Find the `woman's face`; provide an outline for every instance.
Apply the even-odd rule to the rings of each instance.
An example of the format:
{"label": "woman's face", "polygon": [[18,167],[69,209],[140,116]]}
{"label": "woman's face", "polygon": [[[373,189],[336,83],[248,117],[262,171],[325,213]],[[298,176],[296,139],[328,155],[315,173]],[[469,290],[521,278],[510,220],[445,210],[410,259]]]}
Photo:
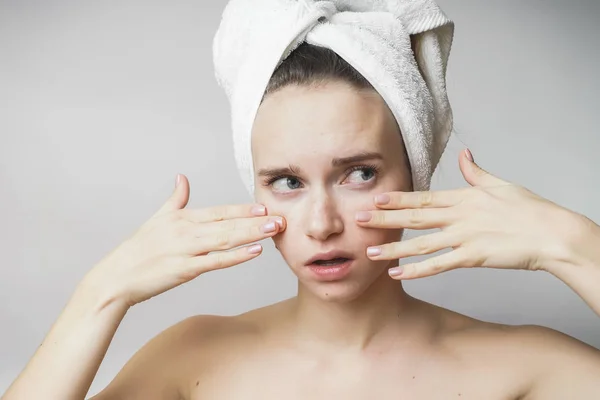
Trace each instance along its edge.
{"label": "woman's face", "polygon": [[[287,229],[274,238],[275,244],[303,286],[321,298],[336,301],[349,301],[360,295],[387,269],[389,262],[369,260],[366,256],[366,247],[400,240],[402,230],[360,228],[355,222],[356,211],[374,209],[374,196],[382,192],[411,190],[411,178],[401,136],[393,116],[383,99],[374,91],[358,91],[345,82],[330,82],[318,87],[287,86],[268,96],[260,107],[253,127],[252,138],[256,201],[265,205],[270,215],[280,215],[286,218]],[[332,274],[319,273],[319,265],[307,266],[311,258],[327,252],[350,260]]]}

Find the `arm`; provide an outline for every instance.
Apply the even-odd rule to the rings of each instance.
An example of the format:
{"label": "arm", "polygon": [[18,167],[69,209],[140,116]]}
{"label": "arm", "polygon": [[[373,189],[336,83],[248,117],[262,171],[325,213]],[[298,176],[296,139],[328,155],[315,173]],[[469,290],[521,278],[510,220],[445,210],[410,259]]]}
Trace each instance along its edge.
{"label": "arm", "polygon": [[[90,289],[81,284],[76,292],[27,366],[1,399],[5,400],[44,399],[84,400],[87,393],[116,331],[128,308],[115,301],[101,301],[100,296],[90,296]],[[186,376],[183,366],[186,353],[203,338],[215,317],[197,316],[188,318],[162,332],[137,351],[105,389],[89,399],[100,400],[143,399],[180,400]]]}
{"label": "arm", "polygon": [[568,223],[564,226],[565,234],[564,246],[553,250],[553,254],[549,257],[550,261],[545,269],[568,285],[600,316],[600,226],[580,214],[572,213],[572,223]]}
{"label": "arm", "polygon": [[111,341],[128,308],[125,304],[97,294],[83,283],[77,289],[46,337],[25,368],[3,396],[1,400],[14,400],[50,398],[56,399],[77,400],[83,399],[89,388]]}
{"label": "arm", "polygon": [[[263,248],[255,242],[275,235],[286,228],[282,217],[267,216],[265,207],[256,204],[219,206],[202,209],[184,209],[189,199],[189,184],[184,175],[180,175],[173,194],[162,207],[127,240],[111,252],[88,272],[43,342],[25,368],[3,396],[3,400],[31,400],[43,399],[82,400],[88,391],[117,328],[130,307],[194,279],[203,273],[236,265],[257,257]],[[152,344],[143,354],[155,354],[154,362],[132,362],[138,372],[125,372],[119,382],[127,381],[131,375],[139,378],[135,382],[145,382],[139,390],[131,391],[130,384],[117,383],[110,391],[113,400],[123,394],[141,396],[146,399],[158,396],[169,398],[170,394],[158,390],[167,381],[157,374],[162,371],[164,355],[171,354],[169,350],[159,353]],[[154,371],[150,365],[158,366]]]}
{"label": "arm", "polygon": [[[557,400],[562,399],[588,399],[597,398],[600,394],[600,350],[559,332],[545,328],[535,328],[532,332],[535,339],[529,342],[538,355],[533,368],[536,374],[531,392],[527,399]],[[572,224],[565,224],[565,246],[554,249],[554,255],[546,269],[569,286],[600,316],[600,227],[585,217],[578,214],[573,214]]]}

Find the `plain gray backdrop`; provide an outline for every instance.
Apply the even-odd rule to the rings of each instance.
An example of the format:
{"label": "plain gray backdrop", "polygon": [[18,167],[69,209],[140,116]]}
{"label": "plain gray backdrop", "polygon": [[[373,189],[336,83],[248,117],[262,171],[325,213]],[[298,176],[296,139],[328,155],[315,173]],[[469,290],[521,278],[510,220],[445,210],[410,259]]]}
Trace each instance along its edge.
{"label": "plain gray backdrop", "polygon": [[[1,241],[0,292],[0,392],[4,392],[37,348],[86,271],[144,222],[171,194],[176,173],[186,173],[191,183],[191,207],[250,202],[234,165],[227,100],[214,80],[211,43],[226,1],[140,1],[0,0],[0,229]],[[600,0],[438,0],[443,9],[457,24],[448,73],[448,88],[457,128],[433,180],[433,190],[466,186],[456,163],[459,150],[469,145],[481,167],[600,222],[600,100],[600,24]],[[600,319],[562,282],[546,273],[496,270],[459,270],[405,284],[409,292],[417,297],[483,320],[514,324],[537,324],[550,326],[600,348]],[[296,280],[269,241],[263,255],[249,263],[226,270],[214,272],[132,308],[120,327],[89,393],[99,392],[143,343],[179,320],[200,313],[232,315],[295,295]]]}

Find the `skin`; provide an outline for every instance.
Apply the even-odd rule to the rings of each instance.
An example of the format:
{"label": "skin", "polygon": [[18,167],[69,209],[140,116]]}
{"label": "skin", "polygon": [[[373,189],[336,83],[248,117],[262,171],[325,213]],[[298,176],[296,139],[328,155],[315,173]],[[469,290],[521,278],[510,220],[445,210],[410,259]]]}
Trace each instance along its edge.
{"label": "skin", "polygon": [[[479,399],[589,399],[600,393],[600,351],[552,329],[534,326],[509,326],[482,322],[410,297],[403,289],[401,280],[430,275],[459,267],[498,267],[547,271],[567,283],[596,311],[600,310],[600,253],[600,228],[592,222],[483,171],[463,153],[459,167],[472,187],[455,191],[411,193],[410,175],[399,131],[385,102],[374,92],[358,91],[341,81],[315,87],[286,87],[264,99],[254,124],[252,144],[256,181],[256,201],[266,206],[269,216],[250,216],[250,206],[212,210],[185,210],[190,188],[185,177],[165,206],[132,238],[90,271],[34,358],[3,399],[63,398],[83,399],[119,322],[131,306],[213,269],[228,267],[256,256],[239,250],[219,259],[206,253],[218,244],[222,250],[263,238],[272,238],[292,272],[298,277],[298,294],[291,299],[233,317],[194,316],[172,326],[144,345],[95,399],[355,399],[442,398]],[[354,260],[349,276],[326,283],[315,278],[304,265],[312,255],[332,248],[350,251]],[[418,264],[401,263],[402,274],[389,277],[399,258],[417,254],[428,254],[446,246],[454,250]],[[353,156],[362,152],[378,153],[381,157],[332,167],[332,159]],[[410,240],[400,241],[403,228],[426,229],[436,227],[441,231]],[[295,165],[293,174],[268,185],[264,171],[284,168]],[[276,217],[281,217],[274,232],[263,233],[260,226]],[[225,232],[232,232],[231,221],[236,221],[237,241],[223,240]],[[542,221],[571,229],[538,229]],[[378,173],[349,169],[377,165]],[[367,256],[369,247],[380,247],[381,255]],[[155,254],[134,251],[153,244]],[[175,272],[163,266],[175,257]],[[356,220],[367,210],[369,221]],[[381,195],[387,195],[389,202],[380,205]]]}

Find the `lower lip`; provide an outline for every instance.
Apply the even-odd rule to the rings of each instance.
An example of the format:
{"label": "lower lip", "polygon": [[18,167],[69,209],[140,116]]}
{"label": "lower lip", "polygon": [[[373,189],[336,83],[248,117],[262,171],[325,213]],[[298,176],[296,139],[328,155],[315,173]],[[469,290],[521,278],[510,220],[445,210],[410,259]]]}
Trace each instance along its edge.
{"label": "lower lip", "polygon": [[311,264],[307,266],[320,280],[331,281],[341,279],[345,277],[350,271],[350,267],[353,261],[354,260],[348,260],[343,263],[338,264],[329,266],[325,266],[316,264]]}

